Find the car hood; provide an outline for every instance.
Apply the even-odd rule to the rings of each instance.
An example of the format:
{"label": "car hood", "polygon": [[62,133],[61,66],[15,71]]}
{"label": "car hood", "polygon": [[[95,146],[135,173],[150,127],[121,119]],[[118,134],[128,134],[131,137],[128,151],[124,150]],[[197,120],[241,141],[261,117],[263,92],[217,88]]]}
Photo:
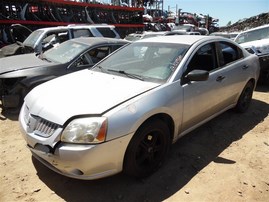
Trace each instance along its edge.
{"label": "car hood", "polygon": [[91,114],[92,115],[102,114],[116,106],[134,97],[161,84],[159,84],[137,80],[89,70],[83,70],[63,76],[40,85],[33,89],[25,98],[25,102],[29,109],[31,114],[38,116],[55,123],[62,125],[70,118],[74,116]]}
{"label": "car hood", "polygon": [[36,57],[35,53],[29,53],[31,54],[27,54],[12,56],[1,58],[0,59],[0,74],[6,73],[10,72],[24,69],[33,68],[44,65],[48,65],[52,64],[44,60],[42,60],[37,57]]}
{"label": "car hood", "polygon": [[256,52],[259,54],[269,54],[269,39],[260,39],[262,40],[257,40],[244,43],[241,43],[240,45],[245,48],[252,48],[254,47]]}
{"label": "car hood", "polygon": [[14,55],[15,53],[21,46],[16,43],[11,44],[7,45],[0,49],[1,53],[3,56],[7,56]]}

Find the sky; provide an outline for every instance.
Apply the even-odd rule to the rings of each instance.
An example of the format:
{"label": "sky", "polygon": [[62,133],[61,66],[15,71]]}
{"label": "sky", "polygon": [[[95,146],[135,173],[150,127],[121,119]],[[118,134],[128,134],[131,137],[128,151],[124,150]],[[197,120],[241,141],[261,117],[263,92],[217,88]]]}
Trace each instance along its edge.
{"label": "sky", "polygon": [[163,6],[164,10],[168,10],[168,5],[170,8],[170,10],[176,12],[176,8],[181,10],[183,12],[187,12],[208,15],[212,17],[219,19],[219,26],[226,26],[230,20],[232,24],[236,22],[241,19],[247,18],[258,15],[262,13],[269,13],[269,0],[163,0]]}

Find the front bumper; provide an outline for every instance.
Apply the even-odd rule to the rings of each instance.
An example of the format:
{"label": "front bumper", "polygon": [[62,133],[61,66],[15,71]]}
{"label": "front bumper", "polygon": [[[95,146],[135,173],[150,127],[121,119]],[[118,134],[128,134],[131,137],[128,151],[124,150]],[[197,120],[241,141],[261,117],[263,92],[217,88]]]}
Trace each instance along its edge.
{"label": "front bumper", "polygon": [[33,148],[28,145],[34,157],[37,159],[49,168],[58,173],[68,177],[79,179],[88,180],[97,179],[113,175],[122,171],[123,160],[126,149],[132,135],[129,135],[112,141],[97,145],[80,145],[61,143],[56,146],[54,153],[42,151],[35,148]]}
{"label": "front bumper", "polygon": [[60,136],[63,129],[60,127],[55,130],[51,136],[47,137],[41,137],[35,134],[31,129],[31,124],[32,124],[26,116],[25,107],[23,107],[19,117],[19,120],[22,134],[26,142],[34,157],[51,169],[58,173],[72,178],[88,180],[101,178],[113,175],[122,171],[125,152],[130,141],[133,135],[133,133],[104,143],[92,145],[86,144],[75,144],[65,143],[60,141]]}

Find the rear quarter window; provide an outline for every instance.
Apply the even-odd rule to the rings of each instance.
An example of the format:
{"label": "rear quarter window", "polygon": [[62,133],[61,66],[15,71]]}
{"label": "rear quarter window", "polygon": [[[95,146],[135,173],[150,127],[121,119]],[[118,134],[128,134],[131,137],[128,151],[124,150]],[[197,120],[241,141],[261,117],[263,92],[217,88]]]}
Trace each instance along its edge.
{"label": "rear quarter window", "polygon": [[96,28],[104,37],[115,38],[116,36],[117,35],[113,32],[114,31],[109,28]]}
{"label": "rear quarter window", "polygon": [[243,57],[243,54],[241,49],[240,49],[236,46],[230,43],[224,42],[220,42],[220,49],[222,57],[221,57],[220,61],[220,65],[223,66],[227,64],[231,63],[238,60]]}
{"label": "rear quarter window", "polygon": [[89,29],[80,29],[78,30],[73,30],[73,34],[74,38],[83,37],[93,37],[93,35],[90,31]]}

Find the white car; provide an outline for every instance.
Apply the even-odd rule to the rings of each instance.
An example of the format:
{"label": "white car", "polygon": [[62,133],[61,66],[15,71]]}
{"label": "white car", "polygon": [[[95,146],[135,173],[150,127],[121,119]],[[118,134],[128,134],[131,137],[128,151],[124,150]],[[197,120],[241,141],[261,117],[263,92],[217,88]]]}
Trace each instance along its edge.
{"label": "white car", "polygon": [[34,31],[21,43],[17,43],[5,46],[0,51],[0,57],[4,57],[14,55],[29,53],[35,52],[36,53],[40,53],[45,51],[63,42],[73,38],[86,37],[102,37],[115,38],[119,39],[120,37],[115,28],[115,26],[111,25],[103,24],[79,25],[71,25],[65,26],[61,26],[41,28]]}
{"label": "white car", "polygon": [[163,36],[138,40],[119,49],[95,65],[93,69],[82,70],[47,82],[34,88],[26,97],[20,113],[19,120],[25,140],[34,157],[56,172],[69,177],[81,179],[95,179],[113,175],[122,171],[132,176],[143,177],[150,175],[163,163],[170,148],[171,144],[187,133],[227,110],[233,108],[240,112],[245,112],[249,107],[259,74],[259,62],[257,56],[249,53],[233,41],[222,37],[217,37],[190,35],[176,35],[172,36]]}
{"label": "white car", "polygon": [[256,54],[259,58],[261,70],[260,75],[260,79],[262,83],[266,83],[269,84],[269,24],[265,25],[263,25],[255,28],[249,29],[237,35],[235,39],[235,41],[251,53]]}

